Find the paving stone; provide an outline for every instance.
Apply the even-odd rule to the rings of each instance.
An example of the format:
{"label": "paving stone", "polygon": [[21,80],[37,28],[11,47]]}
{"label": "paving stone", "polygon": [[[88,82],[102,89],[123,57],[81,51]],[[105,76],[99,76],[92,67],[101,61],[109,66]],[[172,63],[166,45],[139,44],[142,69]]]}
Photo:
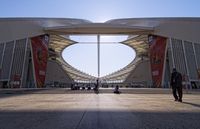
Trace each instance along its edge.
{"label": "paving stone", "polygon": [[[197,92],[188,94],[184,94],[183,103],[175,102],[171,93],[166,91],[162,93],[155,89],[140,89],[139,93],[130,90],[129,93],[115,94],[108,92],[98,94],[92,93],[80,93],[82,92],[65,93],[64,89],[55,89],[55,91],[51,89],[51,91],[45,91],[37,93],[35,92],[27,92],[25,91],[16,93],[6,94],[5,92],[0,94],[0,129],[15,129],[13,128],[22,129],[200,129],[200,92]],[[150,94],[148,90],[151,90]]]}

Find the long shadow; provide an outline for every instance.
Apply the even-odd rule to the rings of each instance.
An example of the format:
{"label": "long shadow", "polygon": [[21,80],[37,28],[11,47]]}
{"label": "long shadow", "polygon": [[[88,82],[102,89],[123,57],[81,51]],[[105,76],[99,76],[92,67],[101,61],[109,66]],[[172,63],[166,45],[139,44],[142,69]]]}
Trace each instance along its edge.
{"label": "long shadow", "polygon": [[182,102],[182,103],[190,105],[196,107],[200,108],[200,104],[198,104],[187,102]]}
{"label": "long shadow", "polygon": [[60,111],[47,111],[49,110],[43,111],[42,110],[36,111],[12,111],[6,110],[8,111],[0,111],[0,129],[12,129],[16,128],[21,129],[200,129],[200,112],[195,112],[197,113],[191,112],[147,112],[149,111],[143,112],[136,111],[102,110],[82,110]]}

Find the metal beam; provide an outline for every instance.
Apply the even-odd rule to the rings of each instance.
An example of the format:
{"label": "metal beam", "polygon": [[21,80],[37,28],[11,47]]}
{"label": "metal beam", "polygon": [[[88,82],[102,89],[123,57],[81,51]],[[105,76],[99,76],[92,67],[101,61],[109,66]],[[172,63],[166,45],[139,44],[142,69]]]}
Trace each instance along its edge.
{"label": "metal beam", "polygon": [[97,58],[98,72],[98,79],[100,76],[100,35],[97,35]]}

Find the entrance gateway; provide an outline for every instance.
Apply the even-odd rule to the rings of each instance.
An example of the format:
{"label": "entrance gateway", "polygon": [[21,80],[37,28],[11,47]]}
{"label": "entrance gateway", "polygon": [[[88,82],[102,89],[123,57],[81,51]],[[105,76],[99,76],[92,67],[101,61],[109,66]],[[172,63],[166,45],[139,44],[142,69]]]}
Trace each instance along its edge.
{"label": "entrance gateway", "polygon": [[[200,79],[200,39],[198,35],[200,31],[196,28],[200,27],[200,18],[143,18],[121,19],[111,20],[104,23],[93,23],[89,21],[77,19],[42,18],[0,18],[0,25],[1,31],[0,40],[0,88],[41,88],[49,85],[70,87],[71,84],[76,83],[94,83],[97,79],[101,81],[102,85],[110,86],[117,83],[121,86],[128,87],[130,86],[168,88],[169,86],[170,74],[174,66],[184,77],[184,83],[186,88],[198,88]],[[125,67],[109,75],[99,78],[91,76],[76,69],[63,60],[61,53],[63,49],[77,42],[70,39],[69,35],[97,34],[97,40],[101,34],[128,35],[128,39],[120,43],[130,46],[136,51],[136,58],[129,64]],[[101,44],[98,39],[97,47]],[[99,75],[100,67],[98,67],[98,75]],[[100,61],[98,55],[98,66]]]}

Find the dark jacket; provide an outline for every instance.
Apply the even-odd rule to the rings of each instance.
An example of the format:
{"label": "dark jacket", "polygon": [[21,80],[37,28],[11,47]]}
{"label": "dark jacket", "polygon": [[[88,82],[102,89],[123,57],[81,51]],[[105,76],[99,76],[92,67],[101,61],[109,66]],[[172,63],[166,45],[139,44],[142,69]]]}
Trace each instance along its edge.
{"label": "dark jacket", "polygon": [[170,85],[173,87],[171,88],[176,87],[181,87],[182,85],[182,75],[178,72],[173,72],[171,75]]}

